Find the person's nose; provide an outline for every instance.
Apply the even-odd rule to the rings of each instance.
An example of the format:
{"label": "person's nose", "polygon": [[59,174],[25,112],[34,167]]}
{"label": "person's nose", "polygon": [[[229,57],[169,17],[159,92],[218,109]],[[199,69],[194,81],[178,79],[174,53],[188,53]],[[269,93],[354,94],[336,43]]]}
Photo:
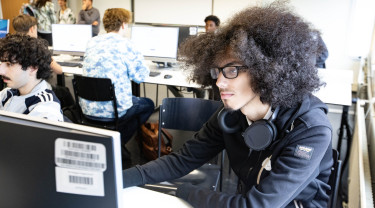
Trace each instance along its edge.
{"label": "person's nose", "polygon": [[220,90],[221,87],[222,88],[226,88],[228,83],[228,79],[225,78],[222,72],[221,71],[218,75],[217,82],[216,80],[216,84]]}
{"label": "person's nose", "polygon": [[5,68],[5,63],[0,63],[0,75],[5,75],[6,67]]}

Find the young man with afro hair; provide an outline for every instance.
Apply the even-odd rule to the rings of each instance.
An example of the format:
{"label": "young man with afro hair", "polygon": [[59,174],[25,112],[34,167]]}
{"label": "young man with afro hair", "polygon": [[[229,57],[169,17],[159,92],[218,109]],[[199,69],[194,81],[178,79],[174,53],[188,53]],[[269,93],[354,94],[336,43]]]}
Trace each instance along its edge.
{"label": "young man with afro hair", "polygon": [[223,27],[215,33],[207,33],[191,39],[184,44],[180,51],[184,58],[186,65],[193,68],[192,79],[205,86],[210,85],[215,78],[223,105],[200,130],[194,135],[194,139],[187,141],[181,150],[143,165],[124,170],[124,187],[164,181],[183,176],[205,163],[225,149],[232,169],[238,177],[239,185],[236,194],[221,193],[190,184],[184,184],[177,187],[176,196],[185,200],[195,207],[327,207],[329,197],[327,193],[330,189],[328,182],[333,162],[331,141],[332,127],[327,117],[328,107],[311,93],[318,90],[321,85],[315,65],[316,54],[321,50],[313,35],[316,31],[306,22],[281,3],[276,3],[266,6],[248,8],[237,14]]}

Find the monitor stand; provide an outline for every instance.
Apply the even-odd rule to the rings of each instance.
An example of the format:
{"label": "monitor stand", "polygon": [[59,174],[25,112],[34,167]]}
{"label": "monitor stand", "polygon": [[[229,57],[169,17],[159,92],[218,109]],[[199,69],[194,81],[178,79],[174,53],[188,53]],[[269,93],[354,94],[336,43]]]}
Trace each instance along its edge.
{"label": "monitor stand", "polygon": [[165,62],[153,61],[153,63],[156,63],[158,68],[168,68],[172,67],[172,63],[170,62]]}

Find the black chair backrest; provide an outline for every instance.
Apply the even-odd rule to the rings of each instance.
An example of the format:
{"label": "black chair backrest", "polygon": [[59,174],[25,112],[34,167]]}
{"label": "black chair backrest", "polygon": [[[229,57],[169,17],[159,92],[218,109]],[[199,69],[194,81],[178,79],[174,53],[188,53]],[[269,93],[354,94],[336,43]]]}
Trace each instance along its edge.
{"label": "black chair backrest", "polygon": [[164,98],[162,104],[160,107],[159,123],[161,124],[161,128],[173,129],[189,131],[196,131],[200,130],[205,122],[207,122],[212,115],[222,104],[220,101],[200,99],[201,98]]}
{"label": "black chair backrest", "polygon": [[329,208],[336,208],[338,192],[339,188],[339,183],[341,176],[341,170],[342,162],[343,161],[339,160],[339,154],[337,150],[333,149],[332,150],[333,161],[333,165],[331,169],[331,175],[330,175],[328,183],[331,187],[331,189],[328,193],[330,197],[328,205]]}
{"label": "black chair backrest", "polygon": [[222,104],[220,101],[200,99],[201,98],[164,98],[159,112],[159,147],[158,156],[160,157],[161,132],[161,128],[181,130],[190,131],[197,131],[201,129],[204,123],[206,123],[209,119]]}
{"label": "black chair backrest", "polygon": [[72,80],[73,84],[76,105],[79,106],[79,98],[81,98],[92,101],[112,101],[114,110],[115,120],[114,122],[117,123],[118,119],[118,115],[116,98],[115,93],[115,88],[112,82],[109,78],[102,78],[86,77],[78,75],[74,75],[74,79]]}

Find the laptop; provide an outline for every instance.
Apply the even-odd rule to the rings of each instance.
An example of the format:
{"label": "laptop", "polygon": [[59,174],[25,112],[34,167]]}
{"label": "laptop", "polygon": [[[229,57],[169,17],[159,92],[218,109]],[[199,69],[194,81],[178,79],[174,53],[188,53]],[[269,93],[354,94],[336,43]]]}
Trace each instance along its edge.
{"label": "laptop", "polygon": [[117,208],[122,207],[123,188],[120,141],[120,136],[119,132],[89,127],[81,125],[59,122],[55,122],[20,114],[0,111],[0,201],[2,207],[52,207],[56,208],[63,207],[81,207],[100,208],[104,207]]}

